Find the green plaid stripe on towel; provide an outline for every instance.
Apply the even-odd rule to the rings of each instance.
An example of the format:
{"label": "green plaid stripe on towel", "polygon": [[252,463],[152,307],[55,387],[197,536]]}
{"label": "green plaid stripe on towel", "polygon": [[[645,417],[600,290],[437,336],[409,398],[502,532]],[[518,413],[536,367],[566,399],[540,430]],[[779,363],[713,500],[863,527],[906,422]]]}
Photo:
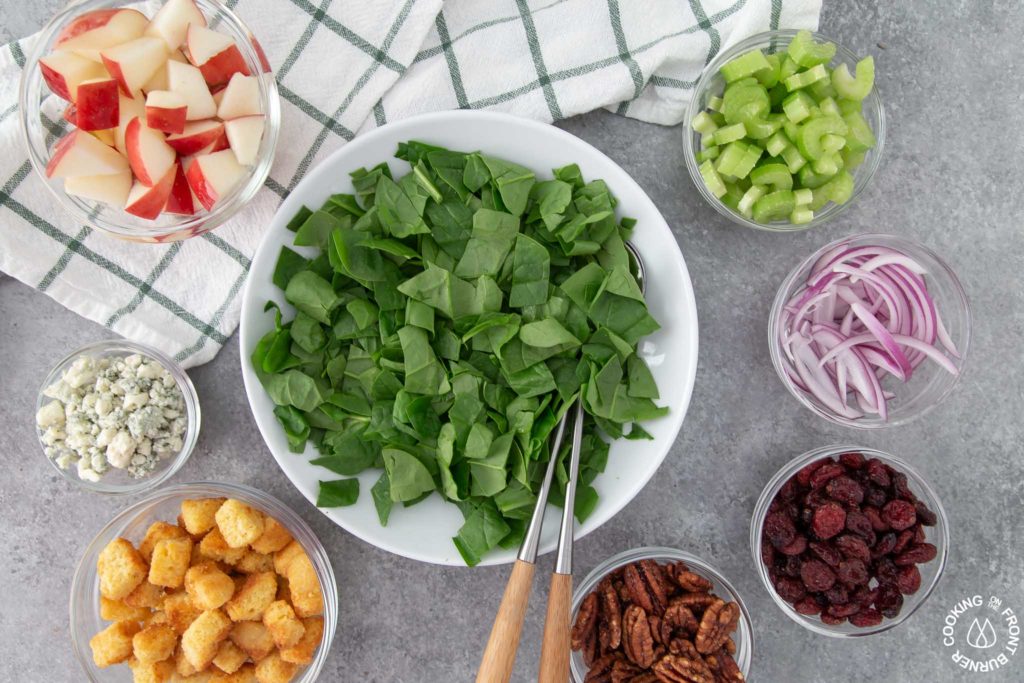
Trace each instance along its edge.
{"label": "green plaid stripe on towel", "polygon": [[[227,3],[254,29],[275,69],[282,100],[282,130],[273,169],[262,193],[230,223],[202,237],[169,245],[146,245],[122,242],[75,223],[58,208],[23,156],[17,117],[17,85],[30,37],[0,49],[0,143],[8,152],[0,162],[0,270],[44,292],[72,310],[131,339],[162,348],[188,367],[210,361],[238,324],[241,291],[253,252],[279,203],[311,167],[363,130],[423,112],[457,108],[491,108],[549,122],[603,107],[626,116],[662,124],[679,123],[701,70],[718,51],[752,34],[771,28],[816,28],[821,0],[445,0],[377,0],[361,3],[326,0],[239,0]],[[53,135],[62,134],[61,122],[53,122]]]}

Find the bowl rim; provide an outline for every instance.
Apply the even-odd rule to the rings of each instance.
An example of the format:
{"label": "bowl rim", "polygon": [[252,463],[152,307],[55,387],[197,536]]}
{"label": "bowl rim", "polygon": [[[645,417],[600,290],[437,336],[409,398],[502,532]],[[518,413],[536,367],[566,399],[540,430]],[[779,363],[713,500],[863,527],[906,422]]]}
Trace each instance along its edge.
{"label": "bowl rim", "polygon": [[[806,451],[785,463],[766,484],[758,498],[751,519],[749,538],[751,552],[760,581],[776,605],[793,621],[814,633],[836,638],[863,638],[894,629],[906,621],[925,604],[943,577],[948,558],[950,541],[949,520],[940,498],[925,478],[906,459],[878,449],[844,443],[823,446]],[[848,631],[838,630],[847,624],[834,627],[825,624],[818,619],[800,614],[776,592],[760,554],[763,527],[768,508],[782,486],[804,466],[815,460],[834,457],[846,452],[858,452],[868,457],[878,458],[906,475],[918,497],[926,502],[938,518],[934,534],[928,539],[938,550],[935,575],[929,585],[923,586],[913,595],[913,603],[905,602],[899,615],[892,619],[885,618],[878,626]]]}
{"label": "bowl rim", "polygon": [[[843,204],[830,202],[807,223],[796,225],[783,221],[768,223],[758,223],[732,210],[708,190],[701,177],[696,159],[698,134],[691,128],[692,120],[704,109],[700,104],[704,94],[709,90],[722,65],[733,58],[753,49],[775,46],[781,39],[787,44],[801,31],[793,29],[777,29],[755,34],[721,51],[705,68],[696,84],[681,127],[684,159],[691,179],[700,194],[711,207],[734,223],[748,228],[779,233],[801,232],[824,224],[853,204],[870,184],[881,165],[885,144],[887,127],[884,104],[877,82],[863,102],[879,120],[875,128],[876,145],[869,153],[864,164],[854,170],[854,189],[850,199]],[[828,64],[847,63],[852,67],[858,60],[857,55],[835,39],[816,31],[809,31],[816,41],[827,41],[836,45],[836,54]]]}
{"label": "bowl rim", "polygon": [[[255,37],[247,24],[240,19],[230,7],[218,0],[195,0],[205,15],[209,15],[211,7],[232,32],[249,36],[250,40],[235,40],[252,75],[257,78],[261,100],[264,106],[265,126],[258,159],[244,182],[239,182],[223,200],[218,202],[210,212],[200,207],[199,213],[186,217],[175,217],[174,224],[161,226],[152,221],[152,227],[144,225],[126,227],[124,221],[136,219],[122,209],[90,200],[75,200],[46,176],[45,169],[52,151],[44,140],[34,142],[29,123],[29,115],[39,110],[39,103],[48,95],[44,90],[39,64],[56,35],[69,21],[82,12],[118,3],[114,0],[74,0],[54,15],[38,34],[26,57],[19,81],[18,92],[20,138],[33,170],[40,182],[47,187],[62,208],[79,223],[124,240],[160,243],[190,238],[217,228],[234,216],[252,200],[263,186],[273,164],[281,126],[281,108],[278,88],[274,74],[263,69],[260,54],[252,43]],[[97,208],[117,211],[121,222],[102,219],[97,214]],[[142,0],[133,0],[130,5],[143,4]],[[161,217],[169,216],[162,211]]]}
{"label": "bowl rim", "polygon": [[90,665],[92,661],[88,643],[79,637],[76,618],[85,605],[80,605],[76,597],[85,587],[86,575],[101,550],[101,542],[106,543],[150,506],[179,496],[234,497],[258,508],[265,513],[269,512],[291,533],[294,540],[298,541],[310,558],[321,586],[324,602],[324,632],[315,657],[301,672],[295,683],[313,683],[321,672],[331,649],[336,632],[339,609],[339,597],[336,577],[325,547],[303,518],[290,507],[269,493],[238,482],[197,481],[174,485],[153,492],[121,510],[91,539],[76,564],[69,593],[69,624],[73,648],[82,670],[93,683],[101,683],[92,676]]}
{"label": "bowl rim", "polygon": [[197,442],[201,428],[202,414],[197,391],[186,371],[176,362],[160,350],[144,344],[124,339],[108,339],[89,343],[69,353],[54,365],[44,378],[37,395],[36,411],[55,400],[44,395],[45,390],[60,378],[69,365],[80,357],[90,355],[95,357],[114,356],[122,357],[136,353],[146,356],[159,363],[170,372],[183,396],[187,420],[182,447],[165,468],[154,474],[143,477],[130,484],[104,484],[102,478],[97,482],[87,481],[77,476],[75,468],[61,469],[54,460],[45,454],[45,445],[42,441],[43,432],[35,423],[35,412],[33,416],[33,427],[45,459],[63,478],[76,484],[85,490],[114,497],[135,495],[153,490],[175,475],[189,459]]}
{"label": "bowl rim", "polygon": [[[735,660],[745,678],[749,679],[754,653],[755,638],[752,618],[741,595],[730,581],[715,567],[698,556],[686,551],[666,546],[642,546],[617,553],[598,564],[575,586],[572,597],[570,624],[574,623],[580,606],[587,595],[594,590],[603,578],[616,569],[639,560],[650,559],[661,561],[683,561],[696,573],[709,579],[728,593],[728,599],[735,602],[740,610],[740,622],[735,633],[739,636],[746,633],[742,643],[737,643],[737,655],[743,655]],[[582,683],[587,671],[580,670],[574,650],[570,654],[571,671],[573,683]],[[713,594],[721,598],[720,591]]]}
{"label": "bowl rim", "polygon": [[[792,269],[779,286],[769,312],[768,325],[768,339],[769,355],[777,375],[792,396],[812,412],[834,424],[865,430],[870,430],[903,425],[918,419],[929,413],[947,399],[961,382],[968,367],[967,362],[971,345],[973,318],[970,300],[957,274],[945,260],[926,245],[910,237],[885,233],[859,233],[831,241],[812,252]],[[934,261],[956,296],[958,312],[962,309],[964,326],[958,346],[959,358],[954,360],[957,364],[959,372],[934,400],[913,412],[895,419],[883,421],[876,417],[852,419],[837,415],[820,405],[794,384],[781,364],[781,345],[775,330],[778,324],[780,314],[800,276],[824,254],[844,244],[852,244],[856,242],[871,242],[895,244],[897,248],[912,256],[917,252]],[[933,278],[938,274],[929,272]]]}

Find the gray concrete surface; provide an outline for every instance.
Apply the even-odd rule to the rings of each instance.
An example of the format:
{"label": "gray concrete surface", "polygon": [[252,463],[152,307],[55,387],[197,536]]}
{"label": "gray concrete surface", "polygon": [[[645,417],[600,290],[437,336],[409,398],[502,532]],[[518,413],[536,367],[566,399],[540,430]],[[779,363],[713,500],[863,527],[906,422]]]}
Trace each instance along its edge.
{"label": "gray concrete surface", "polygon": [[[766,683],[1024,681],[1024,652],[995,674],[964,673],[952,662],[941,632],[948,609],[967,595],[997,595],[1005,607],[1024,613],[1024,554],[1020,524],[1024,506],[1024,364],[1024,292],[1019,277],[1024,264],[1022,127],[1024,8],[1015,0],[914,0],[879,3],[869,0],[826,0],[822,29],[859,53],[874,53],[890,125],[885,161],[871,189],[835,223],[808,234],[780,236],[735,229],[701,202],[683,168],[678,130],[647,125],[599,112],[561,124],[619,161],[647,190],[672,226],[692,272],[701,320],[700,366],[692,406],[677,442],[658,475],[616,518],[577,545],[577,566],[582,573],[623,548],[664,543],[696,552],[723,570],[744,596],[755,621],[757,642],[752,680]],[[829,426],[789,398],[770,367],[765,340],[766,314],[777,285],[792,266],[818,245],[843,235],[876,230],[917,237],[945,256],[959,273],[975,306],[974,344],[967,374],[955,395],[927,418],[904,427],[869,434]],[[921,611],[898,630],[872,638],[842,641],[815,636],[789,621],[772,603],[754,572],[747,541],[750,513],[764,483],[786,460],[814,446],[841,441],[877,447],[903,455],[918,465],[941,494],[950,518],[953,538],[949,567],[938,589]],[[215,361],[192,372],[204,406],[204,429],[195,454],[175,480],[215,479],[247,482],[283,499],[307,519],[330,550],[341,590],[342,610],[338,633],[323,680],[383,682],[470,681],[509,569],[469,570],[422,565],[375,549],[335,528],[300,496],[274,465],[255,428],[242,391],[237,342],[230,343]],[[31,409],[38,383],[52,363],[72,347],[110,335],[10,278],[0,276],[0,392],[0,447],[5,473],[0,479],[0,653],[0,680],[24,683],[82,680],[69,645],[66,607],[69,583],[78,555],[95,532],[126,502],[89,495],[55,477],[36,446]],[[539,580],[528,613],[515,681],[535,680],[546,588]],[[35,28],[61,0],[30,3],[0,0],[0,38],[6,40]]]}

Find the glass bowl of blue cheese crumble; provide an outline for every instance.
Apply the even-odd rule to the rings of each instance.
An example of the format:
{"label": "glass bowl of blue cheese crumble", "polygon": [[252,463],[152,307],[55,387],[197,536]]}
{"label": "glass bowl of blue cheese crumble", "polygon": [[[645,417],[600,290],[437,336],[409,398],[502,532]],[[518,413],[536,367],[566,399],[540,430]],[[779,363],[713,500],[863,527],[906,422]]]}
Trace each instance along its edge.
{"label": "glass bowl of blue cheese crumble", "polygon": [[194,387],[185,372],[169,358],[154,349],[122,339],[94,343],[79,349],[62,360],[44,381],[38,400],[36,414],[37,432],[46,457],[65,478],[93,491],[110,494],[131,494],[152,489],[173,475],[190,456],[199,432],[200,410]]}

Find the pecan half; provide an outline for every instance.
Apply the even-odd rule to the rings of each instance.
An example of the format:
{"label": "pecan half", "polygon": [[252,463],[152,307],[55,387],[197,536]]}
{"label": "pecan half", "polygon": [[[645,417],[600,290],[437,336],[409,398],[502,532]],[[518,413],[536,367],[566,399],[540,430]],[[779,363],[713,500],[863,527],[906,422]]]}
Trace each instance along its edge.
{"label": "pecan half", "polygon": [[589,666],[603,654],[605,650],[600,647],[599,634],[599,630],[595,629],[590,632],[585,641],[581,649],[583,658],[586,665]]}
{"label": "pecan half", "polygon": [[630,601],[650,613],[654,613],[654,600],[637,564],[626,565],[624,576],[626,589],[628,590]]}
{"label": "pecan half", "polygon": [[687,637],[692,637],[697,631],[699,627],[699,622],[691,610],[685,605],[674,601],[662,616],[661,631],[662,642],[670,642],[675,634],[681,634]]}
{"label": "pecan half", "polygon": [[726,683],[741,683],[745,680],[738,666],[732,657],[724,648],[716,653],[707,655],[704,659],[708,666],[714,673],[717,682]]}
{"label": "pecan half", "polygon": [[709,606],[718,602],[721,602],[720,598],[710,594],[704,593],[690,593],[678,596],[672,599],[671,604],[680,604],[685,606],[691,610],[695,615],[702,615],[705,609]]}
{"label": "pecan half", "polygon": [[653,672],[647,671],[635,677],[628,682],[630,683],[658,683],[658,678]]}
{"label": "pecan half", "polygon": [[659,563],[654,560],[646,559],[639,562],[641,573],[650,589],[654,608],[653,613],[660,614],[666,609],[669,589],[669,583],[667,575]]}
{"label": "pecan half", "polygon": [[631,605],[625,611],[623,617],[623,648],[628,659],[640,667],[645,669],[650,667],[654,661],[653,639],[646,613],[637,605]]}
{"label": "pecan half", "polygon": [[688,570],[685,566],[679,567],[677,566],[676,570],[672,577],[679,586],[685,591],[693,593],[708,593],[713,587],[713,583],[705,577]]}
{"label": "pecan half", "polygon": [[660,644],[664,642],[662,639],[662,618],[656,615],[648,615],[648,621],[654,642]]}
{"label": "pecan half", "polygon": [[665,683],[715,683],[714,674],[699,656],[695,659],[680,655],[668,654],[654,665],[653,669],[659,680]]}
{"label": "pecan half", "polygon": [[708,654],[719,650],[725,643],[738,624],[740,613],[739,607],[733,602],[727,603],[720,601],[705,609],[694,643],[699,653]]}
{"label": "pecan half", "polygon": [[591,633],[597,626],[599,607],[598,597],[596,593],[591,593],[586,596],[581,605],[575,622],[571,630],[570,638],[571,642],[571,647],[575,650],[581,649]]}
{"label": "pecan half", "polygon": [[634,678],[641,673],[641,669],[624,660],[620,659],[615,662],[611,672],[610,679],[611,683],[626,683]]}
{"label": "pecan half", "polygon": [[612,670],[615,663],[620,657],[615,654],[608,654],[599,658],[589,665],[589,669],[584,679],[584,683],[610,683]]}
{"label": "pecan half", "polygon": [[597,641],[600,653],[604,653],[614,648],[610,648],[611,635],[607,621],[602,620],[599,625],[597,631]]}
{"label": "pecan half", "polygon": [[607,626],[609,636],[608,643],[605,647],[615,649],[619,647],[621,642],[621,620],[622,610],[618,594],[609,578],[600,584],[598,589],[601,596],[602,615]]}

